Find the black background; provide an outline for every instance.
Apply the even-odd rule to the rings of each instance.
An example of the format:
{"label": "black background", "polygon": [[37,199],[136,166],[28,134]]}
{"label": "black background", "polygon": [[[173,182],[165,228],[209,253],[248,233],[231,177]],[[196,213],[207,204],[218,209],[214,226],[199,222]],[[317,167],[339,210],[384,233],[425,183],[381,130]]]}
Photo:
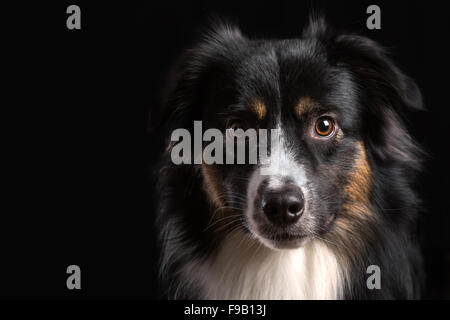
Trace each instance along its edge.
{"label": "black background", "polygon": [[[15,101],[10,108],[18,121],[5,136],[12,160],[5,200],[6,232],[3,244],[0,296],[11,298],[156,298],[156,256],[152,190],[156,187],[149,173],[161,147],[161,137],[149,127],[157,112],[164,80],[171,65],[184,49],[196,41],[212,15],[222,16],[238,23],[244,34],[253,37],[288,38],[300,36],[310,8],[323,9],[332,25],[371,37],[389,48],[394,58],[405,72],[416,79],[423,92],[428,111],[415,114],[411,120],[411,131],[429,154],[419,186],[425,209],[420,222],[427,279],[426,298],[450,298],[450,240],[448,126],[448,50],[446,45],[449,28],[443,1],[239,1],[183,1],[101,2],[61,1],[31,9],[24,5],[20,10],[25,14],[28,10],[36,19],[23,37],[14,37],[14,43],[20,48],[19,61],[12,64],[22,71]],[[80,265],[82,272],[82,290],[69,291],[66,287],[66,267],[72,264]],[[82,30],[67,30],[66,25],[66,7],[71,4],[80,5],[82,14]],[[366,28],[366,7],[371,4],[380,5],[382,14],[382,29],[371,31]]]}

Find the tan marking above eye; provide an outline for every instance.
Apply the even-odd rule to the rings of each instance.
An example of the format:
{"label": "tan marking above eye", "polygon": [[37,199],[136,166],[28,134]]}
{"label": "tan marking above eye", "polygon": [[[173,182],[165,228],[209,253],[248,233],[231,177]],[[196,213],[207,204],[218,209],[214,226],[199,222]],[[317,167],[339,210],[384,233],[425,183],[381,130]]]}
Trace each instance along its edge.
{"label": "tan marking above eye", "polygon": [[295,107],[295,111],[298,117],[300,117],[304,115],[305,113],[309,112],[318,107],[318,103],[311,98],[306,96],[307,97],[303,97],[300,99]]}
{"label": "tan marking above eye", "polygon": [[267,108],[265,104],[259,99],[253,99],[250,105],[252,111],[256,113],[258,120],[261,120],[266,116],[267,112]]}

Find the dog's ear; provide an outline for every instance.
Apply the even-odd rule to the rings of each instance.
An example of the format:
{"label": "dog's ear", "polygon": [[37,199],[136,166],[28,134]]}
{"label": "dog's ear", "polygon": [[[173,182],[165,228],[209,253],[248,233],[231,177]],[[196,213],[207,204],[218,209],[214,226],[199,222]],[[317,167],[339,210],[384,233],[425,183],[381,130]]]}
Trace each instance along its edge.
{"label": "dog's ear", "polygon": [[415,81],[402,72],[389,57],[385,49],[374,41],[360,35],[339,35],[333,41],[331,53],[336,64],[349,68],[358,86],[363,112],[362,116],[366,143],[370,145],[374,155],[383,162],[390,161],[400,163],[402,167],[412,169],[420,168],[420,159],[423,158],[423,154],[410,135],[404,122],[409,118],[410,111],[419,110],[424,110],[422,95]]}
{"label": "dog's ear", "polygon": [[355,76],[364,84],[366,84],[368,90],[375,90],[375,94],[385,96],[386,102],[401,112],[403,106],[418,110],[423,110],[424,106],[421,93],[415,81],[403,73],[392,61],[383,47],[371,39],[357,35],[340,35],[335,39],[336,46],[336,50],[335,54],[340,56],[351,68]]}
{"label": "dog's ear", "polygon": [[233,58],[238,51],[242,49],[245,39],[238,28],[229,24],[220,23],[211,27],[209,31],[203,35],[202,39],[198,45],[186,51],[180,58],[171,71],[167,80],[163,95],[161,118],[162,123],[184,127],[187,123],[200,118],[202,101],[210,83],[220,75],[220,70],[233,63]]}
{"label": "dog's ear", "polygon": [[421,93],[415,81],[403,73],[392,61],[383,47],[374,41],[363,36],[347,34],[335,31],[335,29],[330,27],[323,15],[319,14],[313,12],[310,16],[308,25],[303,32],[303,39],[314,39],[322,43],[327,49],[330,62],[344,64],[351,68],[353,74],[357,79],[358,83],[365,84],[368,90],[374,90],[374,95],[383,96],[391,101],[384,101],[400,111],[404,106],[414,109],[420,110],[424,109],[422,97]]}

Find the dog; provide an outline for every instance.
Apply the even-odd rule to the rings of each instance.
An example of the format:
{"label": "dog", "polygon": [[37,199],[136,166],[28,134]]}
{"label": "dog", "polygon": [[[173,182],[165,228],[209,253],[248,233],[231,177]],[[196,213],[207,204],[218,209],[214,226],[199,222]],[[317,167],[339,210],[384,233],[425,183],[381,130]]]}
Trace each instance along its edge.
{"label": "dog", "polygon": [[[299,39],[273,40],[249,39],[235,26],[222,23],[212,28],[195,47],[185,52],[170,74],[163,105],[163,127],[167,132],[165,149],[157,169],[158,183],[157,225],[161,252],[160,277],[163,294],[170,299],[416,299],[420,297],[422,261],[415,233],[420,201],[413,188],[421,167],[422,152],[405,125],[409,113],[424,109],[422,96],[417,84],[396,66],[382,46],[364,36],[335,32],[322,17],[312,17]],[[279,141],[270,152],[269,160],[276,164],[274,171],[267,175],[261,173],[261,164],[174,164],[170,155],[175,145],[169,134],[179,127],[193,134],[193,121],[202,121],[204,129],[215,128],[224,133],[231,129],[280,129]],[[380,279],[378,288],[368,286],[370,266],[378,268]]]}

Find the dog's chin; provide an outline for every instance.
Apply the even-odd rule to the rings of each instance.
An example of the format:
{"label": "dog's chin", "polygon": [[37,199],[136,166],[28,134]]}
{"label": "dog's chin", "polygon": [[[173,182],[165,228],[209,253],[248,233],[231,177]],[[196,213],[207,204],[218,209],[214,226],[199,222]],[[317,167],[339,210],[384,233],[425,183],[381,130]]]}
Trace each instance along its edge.
{"label": "dog's chin", "polygon": [[263,244],[267,247],[273,249],[296,249],[305,245],[310,239],[314,238],[314,235],[322,235],[327,233],[331,228],[335,219],[335,214],[331,214],[330,216],[319,228],[307,230],[303,229],[302,231],[298,230],[292,231],[278,229],[265,225],[258,225],[260,227],[250,228],[250,232]]}
{"label": "dog's chin", "polygon": [[270,249],[296,249],[301,247],[305,245],[310,238],[306,235],[282,234],[264,234],[260,232],[252,232],[260,242]]}

